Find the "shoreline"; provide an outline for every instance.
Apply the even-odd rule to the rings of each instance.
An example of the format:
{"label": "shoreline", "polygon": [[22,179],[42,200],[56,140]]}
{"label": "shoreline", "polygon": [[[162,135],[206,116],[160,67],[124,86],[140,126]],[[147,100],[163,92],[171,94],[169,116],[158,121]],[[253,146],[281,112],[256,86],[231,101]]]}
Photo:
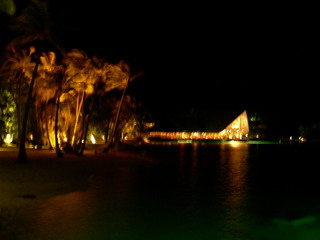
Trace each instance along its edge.
{"label": "shoreline", "polygon": [[61,195],[76,191],[84,190],[90,187],[89,177],[107,168],[118,168],[144,166],[156,163],[151,157],[146,156],[142,153],[137,153],[129,151],[111,151],[107,153],[101,153],[97,154],[92,150],[85,150],[84,156],[76,156],[72,154],[64,154],[64,158],[57,158],[54,150],[39,150],[27,149],[28,163],[15,163],[15,159],[19,153],[17,148],[4,151],[0,151],[0,188],[2,192],[0,200],[0,207],[7,207],[18,206],[28,201],[50,198],[57,195]]}

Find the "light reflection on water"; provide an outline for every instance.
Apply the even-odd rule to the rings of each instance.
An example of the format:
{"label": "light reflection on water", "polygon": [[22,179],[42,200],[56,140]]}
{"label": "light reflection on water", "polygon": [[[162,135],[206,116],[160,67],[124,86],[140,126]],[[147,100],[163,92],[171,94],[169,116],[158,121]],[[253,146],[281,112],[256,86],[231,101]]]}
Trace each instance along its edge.
{"label": "light reflection on water", "polygon": [[[219,239],[223,240],[234,239],[244,240],[269,239],[282,239],[285,233],[293,239],[313,239],[305,236],[312,236],[320,233],[314,225],[293,228],[289,225],[279,227],[272,224],[271,217],[279,217],[278,212],[282,202],[290,200],[285,195],[279,196],[263,188],[265,183],[259,177],[261,166],[266,167],[267,172],[261,171],[262,176],[273,176],[284,188],[289,186],[286,177],[291,177],[284,172],[276,176],[283,167],[274,165],[283,157],[288,156],[287,152],[279,152],[279,159],[272,160],[271,166],[264,160],[275,155],[267,149],[246,144],[207,144],[198,143],[159,147],[155,152],[155,156],[163,161],[158,166],[109,168],[103,169],[90,178],[91,188],[86,191],[75,192],[45,200],[35,211],[35,239],[60,239],[64,240],[73,239],[81,240],[86,239],[122,239]],[[293,207],[303,209],[302,204],[310,201],[300,197],[301,205]],[[263,211],[265,207],[270,213],[266,219]],[[296,156],[295,152],[290,154],[289,158]],[[270,150],[278,151],[271,147]]]}
{"label": "light reflection on water", "polygon": [[226,231],[230,231],[231,236],[246,236],[245,219],[248,212],[247,196],[248,190],[248,181],[247,177],[248,165],[248,144],[232,144],[231,147],[225,144],[221,144],[220,158],[221,166],[219,170],[221,175],[219,178],[225,182],[221,185],[224,186],[225,196],[224,206],[225,212],[223,221],[225,222],[223,226],[227,226]]}

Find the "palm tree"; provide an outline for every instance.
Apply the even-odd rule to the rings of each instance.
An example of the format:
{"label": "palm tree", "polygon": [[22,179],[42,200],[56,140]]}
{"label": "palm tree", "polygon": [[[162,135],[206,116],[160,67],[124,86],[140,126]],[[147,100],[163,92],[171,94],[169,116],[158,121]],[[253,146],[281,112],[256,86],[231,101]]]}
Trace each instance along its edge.
{"label": "palm tree", "polygon": [[61,65],[58,72],[56,81],[58,88],[56,94],[56,109],[54,129],[55,134],[55,146],[57,157],[59,158],[63,157],[63,154],[59,146],[58,135],[58,125],[59,119],[60,101],[61,95],[63,91],[63,85],[65,77],[65,68]]}
{"label": "palm tree", "polygon": [[56,108],[55,121],[54,128],[55,142],[55,146],[57,157],[59,158],[63,157],[63,154],[59,146],[58,135],[58,121],[59,117],[60,101],[61,93],[61,89],[60,85],[58,91],[57,89],[56,98]]}
{"label": "palm tree", "polygon": [[[72,90],[75,102],[75,116],[71,141],[71,146],[74,152],[79,155],[83,154],[84,149],[86,142],[86,137],[90,120],[97,98],[107,92],[117,88],[119,89],[123,89],[126,83],[125,81],[126,75],[119,65],[110,64],[95,56],[93,58],[89,58],[82,50],[74,49],[65,55],[66,57],[64,61],[66,66],[66,75],[68,84]],[[81,114],[82,112],[81,125],[79,128]],[[88,108],[87,112],[83,111]]]}
{"label": "palm tree", "polygon": [[[56,56],[54,52],[43,53],[40,58],[41,64],[39,68],[39,80],[35,86],[34,96],[37,113],[37,117],[38,115],[40,119],[39,118],[38,122],[45,122],[41,126],[45,125],[46,127],[45,131],[50,145],[50,140],[49,136],[53,129],[49,129],[48,118],[48,113],[47,109],[48,103],[54,101],[57,97],[57,93],[59,89],[60,85],[60,78],[61,80],[60,74],[62,66],[56,64]],[[54,118],[51,111],[51,118]],[[41,127],[41,131],[43,132],[43,127]],[[56,154],[60,157],[59,153]]]}
{"label": "palm tree", "polygon": [[132,139],[132,135],[137,135],[139,131],[141,124],[142,119],[139,113],[139,109],[141,106],[137,101],[136,99],[131,96],[127,94],[124,99],[122,104],[121,113],[122,113],[119,117],[118,122],[118,126],[116,130],[115,137],[115,141],[119,141],[125,139],[123,138],[129,134]]}
{"label": "palm tree", "polygon": [[[112,90],[117,89],[123,89],[126,85],[126,74],[120,66],[116,64],[116,65],[108,63],[103,60],[93,56],[92,61],[94,67],[91,70],[91,75],[89,83],[92,85],[93,91],[89,93],[91,97],[91,101],[88,112],[85,125],[84,134],[82,138],[83,139],[83,143],[80,148],[79,155],[83,155],[83,152],[85,147],[88,129],[91,117],[93,113],[94,108],[96,104],[96,100],[101,97],[106,93]],[[86,95],[89,96],[89,94]]]}
{"label": "palm tree", "polygon": [[85,122],[83,134],[81,138],[79,150],[77,154],[81,156],[82,156],[85,148],[87,135],[88,130],[90,121],[96,101],[98,97],[99,93],[99,88],[101,88],[101,83],[103,82],[104,78],[103,76],[105,76],[104,72],[107,68],[108,64],[104,62],[100,59],[96,57],[92,57],[92,68],[90,72],[91,73],[91,77],[90,77],[88,82],[86,83],[92,85],[93,91],[88,93],[91,95],[91,100],[89,104],[89,107],[88,112],[84,117]]}
{"label": "palm tree", "polygon": [[51,21],[50,21],[47,2],[38,0],[34,0],[26,7],[21,15],[13,19],[12,23],[10,26],[12,30],[18,33],[16,37],[8,44],[7,49],[10,49],[14,47],[18,49],[23,49],[27,46],[34,46],[36,50],[36,54],[34,54],[35,59],[34,60],[35,64],[32,75],[31,84],[30,82],[25,108],[25,112],[23,117],[20,142],[19,145],[19,152],[18,157],[16,161],[18,163],[23,163],[27,162],[27,155],[25,149],[25,145],[26,127],[29,113],[32,94],[33,89],[33,85],[36,79],[38,67],[40,63],[40,57],[42,53],[46,48],[55,46],[57,51],[60,49],[55,38],[53,37],[51,29]]}
{"label": "palm tree", "polygon": [[20,137],[19,150],[18,157],[16,160],[17,163],[25,163],[28,161],[26,152],[25,147],[26,132],[27,122],[29,114],[30,108],[30,104],[32,96],[33,88],[35,80],[36,80],[38,67],[39,65],[39,58],[40,57],[36,56],[35,65],[33,72],[31,81],[28,92],[26,105],[22,121],[21,138]]}
{"label": "palm tree", "polygon": [[54,47],[57,52],[62,51],[58,40],[55,36],[53,29],[53,24],[51,20],[51,16],[49,12],[48,5],[47,1],[36,0],[32,0],[27,7],[25,7],[20,15],[11,19],[8,28],[10,30],[16,35],[7,46],[9,50],[13,47],[25,48],[25,46],[34,45],[37,49],[40,45],[43,50],[48,47]]}
{"label": "palm tree", "polygon": [[83,50],[73,49],[66,54],[64,61],[66,68],[66,81],[69,87],[68,91],[74,96],[75,105],[74,107],[75,109],[73,131],[70,144],[73,149],[75,150],[78,139],[81,143],[81,134],[78,133],[79,127],[79,123],[81,119],[81,113],[83,112],[86,96],[86,95],[92,91],[92,84],[89,84],[93,81],[92,77],[93,68],[91,60]]}
{"label": "palm tree", "polygon": [[132,81],[139,76],[140,76],[144,73],[143,72],[139,72],[138,74],[132,76],[131,73],[130,66],[126,63],[124,61],[120,61],[119,65],[118,66],[121,70],[124,75],[125,85],[123,89],[122,95],[120,101],[120,103],[118,108],[116,117],[114,125],[112,131],[111,135],[110,140],[106,148],[104,148],[104,152],[108,152],[111,148],[113,145],[115,133],[118,126],[119,118],[121,110],[122,105],[125,97],[126,91],[128,87],[130,81]]}
{"label": "palm tree", "polygon": [[1,76],[6,80],[6,84],[11,91],[14,96],[17,107],[18,131],[18,145],[21,138],[21,125],[22,105],[23,101],[22,98],[26,91],[26,88],[29,84],[32,77],[32,71],[36,65],[32,61],[31,57],[35,50],[35,49],[31,47],[28,49],[24,49],[18,52],[14,47],[10,50],[8,59],[5,61],[1,68]]}

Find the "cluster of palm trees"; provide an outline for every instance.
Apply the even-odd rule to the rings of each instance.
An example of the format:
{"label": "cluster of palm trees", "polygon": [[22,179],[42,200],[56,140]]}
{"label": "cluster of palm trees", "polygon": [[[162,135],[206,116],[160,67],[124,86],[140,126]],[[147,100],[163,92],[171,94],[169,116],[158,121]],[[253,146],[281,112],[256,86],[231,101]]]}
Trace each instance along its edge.
{"label": "cluster of palm trees", "polygon": [[[84,51],[78,49],[64,50],[49,37],[47,19],[40,23],[32,29],[25,29],[24,34],[16,37],[7,45],[1,66],[1,87],[6,89],[13,95],[16,105],[17,123],[17,143],[19,147],[17,162],[22,163],[28,161],[25,144],[31,131],[32,139],[40,147],[44,144],[56,149],[57,157],[63,157],[62,147],[67,145],[69,150],[81,156],[84,150],[89,128],[94,128],[94,124],[89,124],[95,120],[97,124],[105,124],[105,151],[108,151],[120,133],[124,134],[123,130],[126,126],[132,130],[134,126],[139,125],[134,117],[134,110],[137,106],[132,97],[125,95],[129,82],[143,73],[132,75],[129,65],[123,61],[116,63],[110,63],[96,56],[89,57]],[[45,6],[41,1],[33,1],[33,11],[39,11],[34,16],[43,18]],[[26,10],[15,22],[25,24],[28,19],[32,19],[32,14]],[[120,121],[120,112],[124,101],[128,115],[126,120]],[[122,95],[120,99],[115,97],[114,92],[120,90]]]}
{"label": "cluster of palm trees", "polygon": [[[66,144],[76,153],[82,155],[85,145],[90,121],[94,112],[100,106],[105,106],[104,112],[111,117],[114,115],[115,121],[113,121],[111,134],[106,134],[106,138],[113,139],[116,132],[121,106],[125,98],[125,91],[129,82],[139,75],[131,76],[129,65],[122,61],[116,64],[108,63],[97,57],[90,58],[82,50],[74,49],[65,53],[60,64],[57,64],[55,53],[51,51],[47,52],[42,52],[40,56],[35,56],[33,62],[34,46],[27,49],[22,49],[22,51],[12,50],[11,55],[2,65],[2,82],[3,86],[10,90],[15,100],[17,108],[18,130],[18,141],[21,157],[25,161],[25,155],[24,144],[26,139],[28,119],[31,122],[29,114],[30,109],[32,109],[34,120],[33,132],[39,134],[33,134],[33,138],[37,135],[37,145],[40,146],[45,143],[52,147],[56,147],[58,156],[62,156],[61,145]],[[122,96],[120,100],[112,103],[110,99],[106,99],[106,94],[116,90],[122,90]],[[107,101],[108,105],[103,105],[102,101]],[[109,129],[110,123],[105,127]],[[24,115],[21,114],[24,108]],[[117,109],[116,114],[113,109]]]}

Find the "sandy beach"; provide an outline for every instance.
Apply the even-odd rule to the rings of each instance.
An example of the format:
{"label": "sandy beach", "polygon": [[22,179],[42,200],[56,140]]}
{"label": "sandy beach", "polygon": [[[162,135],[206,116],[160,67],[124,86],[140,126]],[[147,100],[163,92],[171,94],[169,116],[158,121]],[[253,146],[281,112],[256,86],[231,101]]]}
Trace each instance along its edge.
{"label": "sandy beach", "polygon": [[29,210],[39,202],[52,197],[67,194],[72,192],[85,190],[90,187],[91,179],[95,174],[108,168],[122,168],[142,166],[156,163],[152,159],[139,152],[125,151],[112,151],[108,153],[100,153],[96,154],[93,150],[86,150],[83,156],[76,156],[72,154],[64,154],[64,158],[57,158],[54,150],[39,150],[27,149],[28,163],[22,164],[14,163],[19,151],[15,148],[0,148],[0,187],[1,191],[0,204],[0,239],[20,239],[18,235],[24,235],[22,226],[30,214]]}
{"label": "sandy beach", "polygon": [[109,167],[126,167],[149,164],[155,163],[151,158],[146,156],[142,153],[135,153],[131,151],[111,151],[108,153],[100,153],[96,154],[93,150],[86,150],[83,156],[76,156],[72,154],[64,154],[64,158],[57,158],[54,150],[27,150],[28,159],[28,163],[24,164],[20,164],[14,163],[18,153],[18,149],[8,149],[2,148],[3,151],[0,151],[0,187],[1,191],[0,206],[4,207],[22,204],[27,201],[46,198],[53,196],[87,188],[90,184],[90,176],[97,172]]}

